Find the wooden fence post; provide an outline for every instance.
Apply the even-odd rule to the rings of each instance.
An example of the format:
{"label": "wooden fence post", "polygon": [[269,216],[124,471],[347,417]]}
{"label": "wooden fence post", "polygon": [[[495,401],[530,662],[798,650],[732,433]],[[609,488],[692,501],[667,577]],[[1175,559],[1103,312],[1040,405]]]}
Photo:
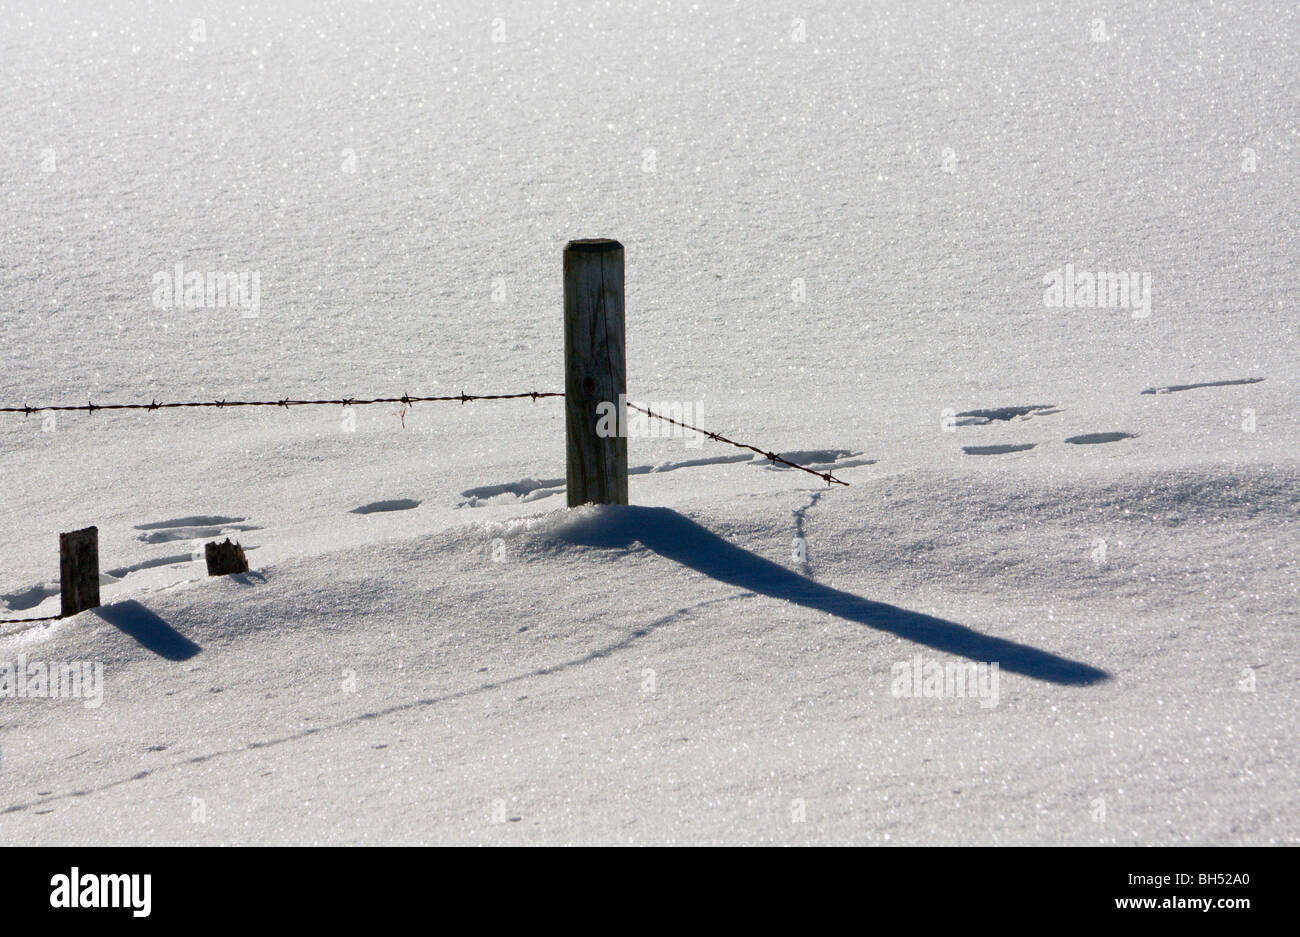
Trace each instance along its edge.
{"label": "wooden fence post", "polygon": [[624,247],[614,239],[582,239],[570,241],[563,253],[567,494],[569,507],[590,503],[628,504],[626,417],[624,410],[626,388],[624,277]]}
{"label": "wooden fence post", "polygon": [[213,576],[246,573],[249,569],[244,550],[238,542],[233,542],[228,538],[222,543],[214,541],[205,544],[205,557],[208,575]]}
{"label": "wooden fence post", "polygon": [[66,617],[100,606],[98,548],[98,527],[92,526],[84,529],[60,534],[60,572],[61,616]]}

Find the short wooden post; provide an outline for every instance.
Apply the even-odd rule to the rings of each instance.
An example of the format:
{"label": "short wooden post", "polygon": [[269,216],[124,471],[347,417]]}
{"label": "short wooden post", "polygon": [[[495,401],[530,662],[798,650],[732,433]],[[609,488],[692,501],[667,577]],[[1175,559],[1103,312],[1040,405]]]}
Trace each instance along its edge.
{"label": "short wooden post", "polygon": [[565,381],[567,498],[569,507],[590,503],[628,504],[626,417],[624,410],[626,385],[624,281],[624,251],[619,241],[608,239],[570,240],[563,253],[565,332]]}
{"label": "short wooden post", "polygon": [[66,617],[100,606],[98,548],[98,527],[92,526],[84,529],[60,534],[60,570],[61,616]]}
{"label": "short wooden post", "polygon": [[209,542],[205,544],[205,558],[209,577],[232,574],[247,573],[249,569],[244,550],[238,542],[232,542],[228,537],[223,543]]}

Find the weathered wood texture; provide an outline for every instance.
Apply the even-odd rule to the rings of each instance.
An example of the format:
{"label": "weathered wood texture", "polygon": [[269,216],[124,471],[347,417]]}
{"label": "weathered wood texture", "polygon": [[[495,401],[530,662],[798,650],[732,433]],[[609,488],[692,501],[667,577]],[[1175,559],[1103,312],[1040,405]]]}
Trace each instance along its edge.
{"label": "weathered wood texture", "polygon": [[205,558],[209,577],[233,574],[246,573],[249,569],[243,548],[238,542],[233,542],[228,538],[223,542],[209,542],[205,544]]}
{"label": "weathered wood texture", "polygon": [[[590,503],[628,504],[627,439],[620,431],[627,423],[622,408],[626,387],[624,280],[624,253],[621,243],[607,238],[569,241],[563,256],[565,331],[565,380],[567,496],[569,507]],[[607,401],[616,408],[615,432],[602,436],[596,432],[600,417],[597,406]]]}
{"label": "weathered wood texture", "polygon": [[60,534],[60,571],[61,615],[65,617],[100,606],[98,544],[98,534],[97,527],[92,526],[84,529]]}

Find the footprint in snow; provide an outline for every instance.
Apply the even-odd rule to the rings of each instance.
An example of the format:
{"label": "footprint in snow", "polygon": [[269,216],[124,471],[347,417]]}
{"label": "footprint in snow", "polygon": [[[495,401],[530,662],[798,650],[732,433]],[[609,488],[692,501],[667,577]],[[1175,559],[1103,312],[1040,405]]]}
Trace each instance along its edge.
{"label": "footprint in snow", "polygon": [[[566,489],[566,478],[536,479],[529,477],[513,482],[476,487],[460,492],[464,500],[456,504],[457,508],[476,508],[494,504],[534,501],[564,493]],[[787,466],[771,462],[764,457],[740,453],[709,456],[635,466],[628,468],[628,476],[659,474],[681,470],[749,462],[752,466],[779,470],[788,470]],[[863,453],[837,449],[786,451],[777,454],[795,463],[819,471],[875,464],[876,460],[855,458]]]}
{"label": "footprint in snow", "polygon": [[1063,442],[1076,445],[1092,445],[1110,443],[1126,439],[1137,438],[1138,434],[1117,431],[1086,434],[1066,438]]}
{"label": "footprint in snow", "polygon": [[1062,411],[1054,405],[1025,405],[971,410],[955,414],[957,426],[979,426],[988,425],[994,422],[1007,422],[1017,419],[1027,419],[1037,416],[1053,415]]}
{"label": "footprint in snow", "polygon": [[1026,443],[1022,444],[1010,444],[979,446],[963,446],[963,451],[970,455],[999,455],[1026,451],[1035,447],[1035,443]]}
{"label": "footprint in snow", "polygon": [[[779,456],[798,465],[817,471],[824,471],[876,464],[877,460],[856,458],[864,453],[838,449],[822,449],[818,450],[800,450],[776,452]],[[740,458],[749,460],[751,465],[762,468],[781,471],[789,471],[790,467],[780,463],[775,463],[760,455]]]}
{"label": "footprint in snow", "polygon": [[[168,520],[136,525],[135,529],[142,532],[136,537],[139,541],[150,544],[216,539],[228,533],[261,530],[259,526],[242,523],[246,518],[215,515],[196,515]],[[159,562],[152,565],[164,565]]]}
{"label": "footprint in snow", "polygon": [[351,509],[350,513],[366,515],[368,514],[408,510],[418,507],[423,502],[412,499],[394,499],[374,502]]}
{"label": "footprint in snow", "polygon": [[1182,385],[1170,385],[1161,387],[1144,389],[1141,393],[1149,395],[1158,394],[1165,394],[1203,388],[1252,384],[1262,382],[1266,379],[1261,377],[1204,382]]}

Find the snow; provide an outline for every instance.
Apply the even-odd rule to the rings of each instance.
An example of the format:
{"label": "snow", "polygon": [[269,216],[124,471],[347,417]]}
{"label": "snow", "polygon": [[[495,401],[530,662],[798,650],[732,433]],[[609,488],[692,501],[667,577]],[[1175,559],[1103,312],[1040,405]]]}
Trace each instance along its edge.
{"label": "snow", "polygon": [[[1123,7],[1001,3],[739,4],[280,4],[225,10],[104,3],[68,12],[21,3],[0,18],[0,180],[0,404],[562,390],[560,248],[571,237],[616,236],[627,248],[629,391],[634,401],[702,402],[699,424],[843,477],[845,489],[705,440],[631,439],[631,507],[564,508],[563,403],[553,400],[324,408],[0,416],[0,619],[57,613],[57,532],[99,526],[104,608],[44,626],[0,625],[0,659],[102,662],[104,702],[0,698],[0,843],[195,843],[1297,843],[1296,493],[1300,474],[1294,303],[1300,15],[1292,4]],[[1044,276],[1063,267],[1151,274],[1152,312],[1044,306]],[[260,273],[261,309],[155,309],[153,275],[185,269]],[[998,700],[896,696],[895,672],[915,660],[1000,662]],[[252,573],[208,580],[192,546],[228,535],[246,545]]]}

